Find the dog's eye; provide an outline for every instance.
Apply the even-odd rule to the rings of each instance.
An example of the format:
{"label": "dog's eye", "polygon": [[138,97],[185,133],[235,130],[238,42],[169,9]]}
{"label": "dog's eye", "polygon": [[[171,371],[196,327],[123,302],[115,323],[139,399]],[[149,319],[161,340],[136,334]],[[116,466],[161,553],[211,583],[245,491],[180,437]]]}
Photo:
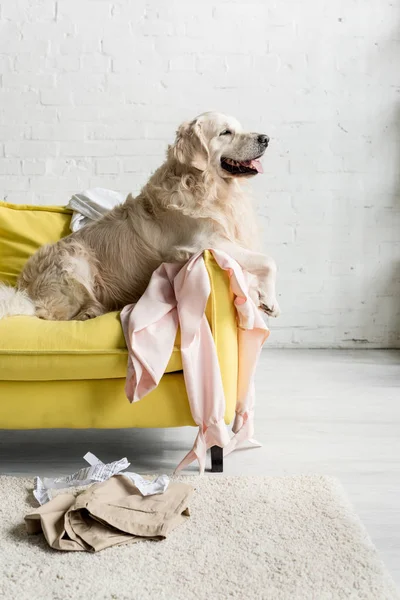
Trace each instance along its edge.
{"label": "dog's eye", "polygon": [[227,129],[223,131],[220,134],[220,136],[228,135],[232,135],[232,131]]}

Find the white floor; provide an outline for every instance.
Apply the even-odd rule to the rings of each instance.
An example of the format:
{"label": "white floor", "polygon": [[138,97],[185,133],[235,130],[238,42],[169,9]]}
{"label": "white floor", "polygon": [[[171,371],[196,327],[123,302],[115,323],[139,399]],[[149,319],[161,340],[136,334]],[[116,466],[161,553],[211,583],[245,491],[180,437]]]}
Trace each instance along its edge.
{"label": "white floor", "polygon": [[[400,351],[366,350],[276,350],[267,348],[263,353],[257,375],[256,438],[264,444],[261,449],[239,450],[225,460],[225,473],[234,475],[247,474],[274,475],[302,473],[317,473],[333,475],[340,479],[396,581],[400,584]],[[83,465],[82,457],[89,449],[105,461],[127,456],[136,471],[150,473],[156,471],[170,473],[190,446],[195,434],[194,428],[164,430],[70,431],[47,430],[22,432],[0,431],[0,473],[23,475],[52,475],[72,473]]]}

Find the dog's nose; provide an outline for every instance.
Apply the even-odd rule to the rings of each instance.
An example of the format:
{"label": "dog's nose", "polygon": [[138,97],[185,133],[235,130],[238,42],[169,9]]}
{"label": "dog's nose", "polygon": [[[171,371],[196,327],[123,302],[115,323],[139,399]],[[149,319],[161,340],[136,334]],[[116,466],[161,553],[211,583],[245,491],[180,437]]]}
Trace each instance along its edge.
{"label": "dog's nose", "polygon": [[267,148],[270,139],[267,135],[263,134],[260,134],[258,137],[258,141],[261,145],[265,145]]}

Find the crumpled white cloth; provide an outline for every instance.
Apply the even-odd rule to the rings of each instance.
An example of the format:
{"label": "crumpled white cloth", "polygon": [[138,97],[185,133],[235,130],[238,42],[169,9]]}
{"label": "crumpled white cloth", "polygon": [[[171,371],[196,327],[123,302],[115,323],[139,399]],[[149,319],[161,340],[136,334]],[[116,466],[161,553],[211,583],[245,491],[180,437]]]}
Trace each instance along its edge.
{"label": "crumpled white cloth", "polygon": [[70,228],[73,232],[77,231],[86,225],[100,218],[106,214],[111,210],[125,201],[126,197],[119,192],[103,188],[92,188],[73,195],[68,204],[67,207],[73,210],[73,214],[71,219]]}
{"label": "crumpled white cloth", "polygon": [[167,488],[170,481],[168,475],[161,475],[152,480],[147,480],[138,474],[131,472],[126,472],[122,473],[122,471],[130,466],[127,458],[123,458],[117,461],[105,464],[92,453],[88,451],[83,458],[91,466],[85,467],[74,473],[63,477],[54,478],[44,478],[36,477],[34,481],[34,487],[33,494],[41,506],[51,499],[51,489],[62,489],[79,486],[85,486],[95,482],[102,482],[111,478],[113,475],[120,474],[126,477],[132,481],[143,496],[155,495],[163,493]]}

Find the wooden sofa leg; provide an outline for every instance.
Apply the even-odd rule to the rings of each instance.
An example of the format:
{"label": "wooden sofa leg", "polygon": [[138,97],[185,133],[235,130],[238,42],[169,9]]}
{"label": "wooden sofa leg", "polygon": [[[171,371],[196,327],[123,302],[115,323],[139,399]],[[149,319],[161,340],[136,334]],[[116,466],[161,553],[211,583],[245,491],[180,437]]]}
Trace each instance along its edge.
{"label": "wooden sofa leg", "polygon": [[223,471],[223,449],[218,446],[212,446],[211,449],[211,472],[220,473],[224,472]]}

